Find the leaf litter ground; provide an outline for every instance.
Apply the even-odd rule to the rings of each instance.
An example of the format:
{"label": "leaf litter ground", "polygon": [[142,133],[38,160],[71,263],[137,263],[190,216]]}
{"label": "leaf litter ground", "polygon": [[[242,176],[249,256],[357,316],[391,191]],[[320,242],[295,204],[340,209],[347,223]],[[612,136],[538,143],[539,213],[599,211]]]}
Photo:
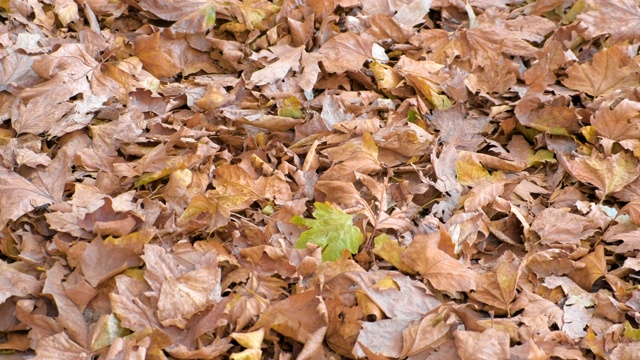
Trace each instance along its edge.
{"label": "leaf litter ground", "polygon": [[0,337],[0,350],[5,358],[66,359],[355,359],[636,359],[640,350],[640,107],[639,6],[632,0],[459,1],[455,0],[325,0],[55,1],[0,0]]}

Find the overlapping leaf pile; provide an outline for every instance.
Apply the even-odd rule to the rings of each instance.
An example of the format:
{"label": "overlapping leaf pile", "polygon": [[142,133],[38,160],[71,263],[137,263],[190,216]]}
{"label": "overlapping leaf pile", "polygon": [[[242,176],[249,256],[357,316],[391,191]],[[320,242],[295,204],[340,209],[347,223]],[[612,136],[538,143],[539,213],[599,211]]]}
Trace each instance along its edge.
{"label": "overlapping leaf pile", "polygon": [[0,10],[0,351],[40,359],[335,359],[339,358],[480,359],[633,359],[640,351],[640,169],[640,34],[640,9],[634,0],[468,0],[112,0],[3,0]]}

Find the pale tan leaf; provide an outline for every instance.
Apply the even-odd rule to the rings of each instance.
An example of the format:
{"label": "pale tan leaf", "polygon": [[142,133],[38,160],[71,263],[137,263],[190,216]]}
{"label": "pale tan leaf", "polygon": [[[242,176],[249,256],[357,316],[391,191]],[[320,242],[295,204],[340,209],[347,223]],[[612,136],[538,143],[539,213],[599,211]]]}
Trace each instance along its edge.
{"label": "pale tan leaf", "polygon": [[408,249],[403,253],[402,260],[408,265],[415,269],[428,281],[437,289],[453,293],[459,291],[468,291],[475,290],[477,286],[477,278],[476,273],[466,267],[461,263],[451,257],[443,251],[436,248],[426,248],[421,245],[415,244],[415,240]]}
{"label": "pale tan leaf", "polygon": [[596,187],[598,196],[602,199],[609,194],[620,190],[640,176],[640,171],[637,158],[625,152],[620,152],[610,156],[605,156],[599,153],[594,150],[590,156],[579,156],[567,162],[569,172],[580,181],[587,183]]}
{"label": "pale tan leaf", "polygon": [[608,48],[601,50],[594,55],[592,63],[585,63],[583,64],[575,63],[567,69],[568,78],[561,82],[569,88],[576,90],[583,91],[592,96],[605,96],[611,93],[615,90],[637,85],[640,81],[639,74],[639,66],[632,56],[629,46],[624,43],[620,43]]}

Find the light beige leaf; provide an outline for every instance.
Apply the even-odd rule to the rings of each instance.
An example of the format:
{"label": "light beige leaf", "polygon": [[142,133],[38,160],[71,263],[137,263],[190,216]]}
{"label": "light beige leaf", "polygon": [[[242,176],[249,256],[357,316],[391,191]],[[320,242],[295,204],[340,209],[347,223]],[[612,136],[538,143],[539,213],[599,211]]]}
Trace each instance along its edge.
{"label": "light beige leaf", "polygon": [[451,257],[443,251],[436,248],[427,248],[421,245],[415,244],[417,241],[414,240],[409,248],[402,254],[402,259],[405,263],[416,270],[437,289],[453,293],[460,291],[468,291],[475,290],[477,285],[477,278],[476,273],[466,267],[461,263]]}
{"label": "light beige leaf", "polygon": [[3,167],[0,167],[0,228],[3,228],[9,220],[16,220],[21,216],[39,206],[54,203],[54,198],[47,191],[37,187],[22,176]]}
{"label": "light beige leaf", "polygon": [[616,90],[638,85],[640,79],[638,72],[640,68],[637,62],[633,59],[629,45],[624,43],[620,43],[608,48],[604,49],[596,53],[593,57],[592,63],[586,63],[582,64],[576,63],[572,64],[567,70],[568,78],[562,81],[564,85],[571,89],[582,91],[593,96],[606,96]]}
{"label": "light beige leaf", "polygon": [[584,12],[577,17],[583,30],[582,34],[587,39],[591,39],[599,35],[606,34],[611,35],[611,41],[618,42],[624,40],[636,40],[638,35],[638,29],[640,26],[640,8],[635,0],[584,0],[588,7]]}
{"label": "light beige leaf", "polygon": [[597,189],[597,194],[601,199],[611,193],[619,191],[640,176],[640,171],[637,158],[625,152],[620,152],[610,156],[605,156],[595,151],[593,151],[590,157],[584,156],[579,156],[572,160],[567,161],[568,171],[576,178],[582,182],[595,186]]}
{"label": "light beige leaf", "polygon": [[217,257],[215,251],[202,254],[202,260],[192,268],[187,268],[179,264],[173,255],[168,253],[162,248],[156,245],[146,245],[142,257],[146,264],[145,279],[156,293],[158,297],[158,320],[165,326],[173,325],[183,329],[189,318],[209,306],[221,300],[220,271],[217,266]]}

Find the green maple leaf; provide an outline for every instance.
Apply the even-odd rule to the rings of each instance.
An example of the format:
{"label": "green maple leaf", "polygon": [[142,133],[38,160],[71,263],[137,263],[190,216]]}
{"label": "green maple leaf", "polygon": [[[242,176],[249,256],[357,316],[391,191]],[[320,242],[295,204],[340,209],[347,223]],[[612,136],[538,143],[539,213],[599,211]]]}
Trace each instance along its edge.
{"label": "green maple leaf", "polygon": [[343,250],[349,250],[351,254],[356,254],[363,238],[359,228],[353,226],[353,216],[347,214],[340,209],[333,206],[329,203],[316,202],[313,214],[315,219],[306,219],[298,215],[294,216],[291,221],[294,224],[299,226],[306,225],[309,229],[303,232],[297,241],[296,248],[305,248],[307,243],[311,243],[319,245],[322,249],[322,257],[323,261],[334,261],[339,258]]}

